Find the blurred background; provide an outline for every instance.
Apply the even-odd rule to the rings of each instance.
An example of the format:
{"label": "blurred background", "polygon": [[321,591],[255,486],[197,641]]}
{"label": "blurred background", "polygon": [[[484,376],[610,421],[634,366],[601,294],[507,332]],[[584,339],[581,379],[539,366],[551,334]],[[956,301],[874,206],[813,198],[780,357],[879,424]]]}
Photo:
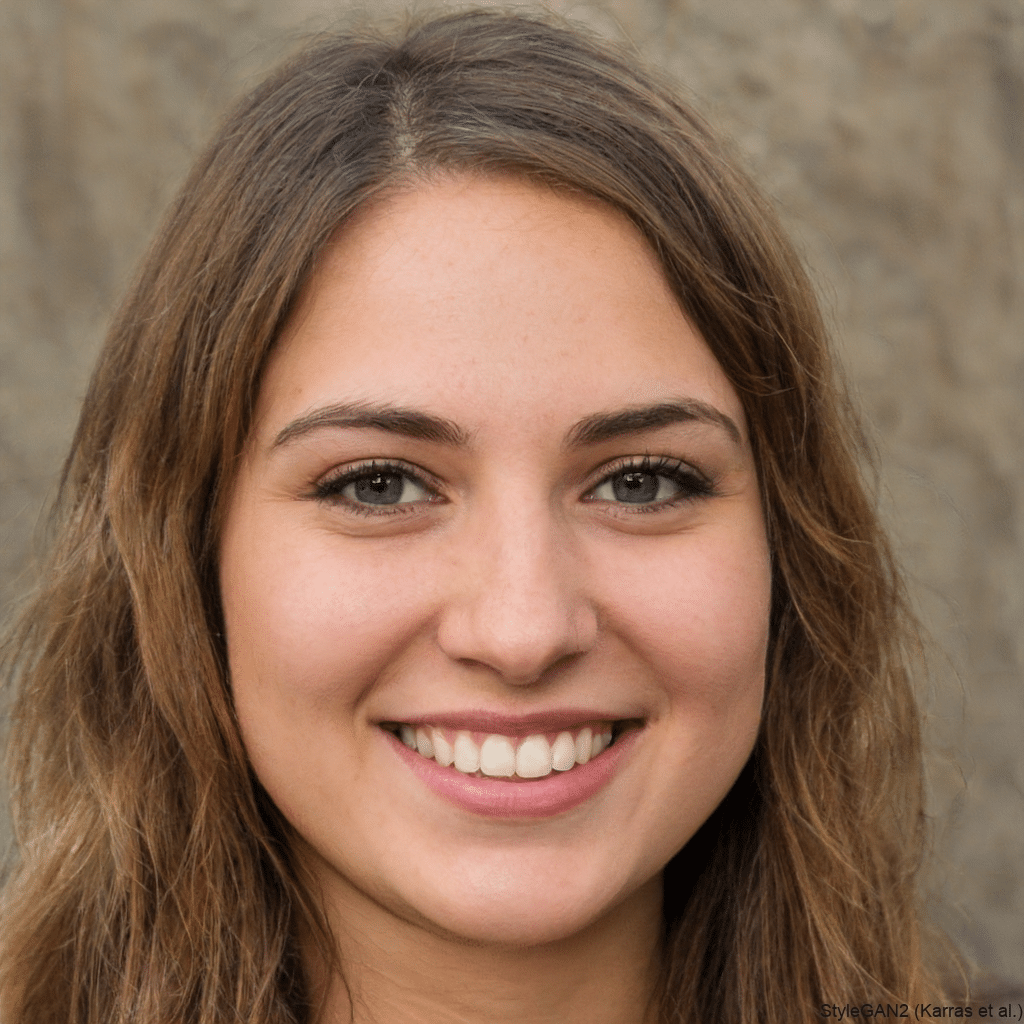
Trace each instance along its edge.
{"label": "blurred background", "polygon": [[[631,40],[646,57],[671,72],[698,108],[735,140],[750,169],[773,199],[812,272],[882,464],[882,507],[907,570],[915,601],[935,640],[934,673],[920,693],[927,712],[935,916],[979,967],[1024,985],[1024,217],[1024,0],[608,0],[600,5],[551,0],[547,5],[613,38]],[[41,513],[51,496],[107,318],[165,207],[224,107],[278,58],[353,7],[342,0],[5,0],[0,7],[0,167],[0,620],[31,582]],[[388,17],[410,9],[407,3],[378,0],[365,10]],[[9,826],[0,811],[0,848],[8,843]]]}

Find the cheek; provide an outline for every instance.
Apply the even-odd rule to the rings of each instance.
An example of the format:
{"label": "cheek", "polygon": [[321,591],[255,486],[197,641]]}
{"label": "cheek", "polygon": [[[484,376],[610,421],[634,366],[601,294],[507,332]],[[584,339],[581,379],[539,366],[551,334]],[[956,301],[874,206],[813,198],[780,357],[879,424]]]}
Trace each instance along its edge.
{"label": "cheek", "polygon": [[634,815],[637,856],[648,871],[658,870],[687,843],[728,793],[752,751],[761,720],[770,608],[769,560],[759,517],[711,522],[684,534],[636,544],[631,552],[610,546],[599,554],[602,603],[620,673],[642,692],[641,700],[653,710],[647,759],[642,762]]}
{"label": "cheek", "polygon": [[665,543],[640,559],[626,559],[611,567],[608,577],[616,581],[609,603],[633,649],[648,661],[667,701],[688,706],[693,714],[713,718],[716,714],[747,713],[752,705],[760,710],[768,636],[771,585],[767,548],[757,519],[755,528],[738,529],[716,528],[666,539]]}
{"label": "cheek", "polygon": [[342,814],[332,780],[355,778],[360,769],[364,734],[361,711],[365,697],[386,674],[402,662],[430,599],[422,572],[418,578],[400,558],[383,560],[366,546],[346,544],[330,532],[277,521],[272,505],[232,520],[221,547],[220,580],[233,698],[243,741],[255,772],[281,811],[303,834],[315,834],[318,826],[309,808],[333,806]]}
{"label": "cheek", "polygon": [[274,696],[295,704],[355,704],[368,681],[409,642],[430,600],[429,581],[418,577],[400,558],[380,559],[369,546],[345,545],[326,531],[274,530],[272,517],[254,515],[252,522],[228,534],[222,548],[220,578],[233,686],[238,704],[246,702],[249,691],[259,692],[261,699]]}

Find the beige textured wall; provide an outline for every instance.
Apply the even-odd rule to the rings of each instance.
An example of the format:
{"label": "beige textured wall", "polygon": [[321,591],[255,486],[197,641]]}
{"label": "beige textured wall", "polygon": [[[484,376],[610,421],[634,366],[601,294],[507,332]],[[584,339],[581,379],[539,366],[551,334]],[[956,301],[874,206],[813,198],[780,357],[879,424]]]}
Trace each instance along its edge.
{"label": "beige textured wall", "polygon": [[[1024,478],[1024,2],[1020,0],[610,0],[602,7],[551,2],[611,35],[626,35],[682,80],[704,110],[735,137],[801,245],[837,327],[841,349],[882,453],[887,514],[901,546],[919,606],[945,651],[926,696],[936,753],[931,771],[939,882],[949,901],[940,916],[972,957],[1010,979],[1024,982],[1024,899],[1021,867],[1024,842]],[[226,101],[304,33],[327,25],[345,5],[307,0],[6,0],[0,8],[2,48],[2,337],[0,341],[0,595],[12,596],[26,577],[32,532],[67,444],[106,315],[201,139]]]}

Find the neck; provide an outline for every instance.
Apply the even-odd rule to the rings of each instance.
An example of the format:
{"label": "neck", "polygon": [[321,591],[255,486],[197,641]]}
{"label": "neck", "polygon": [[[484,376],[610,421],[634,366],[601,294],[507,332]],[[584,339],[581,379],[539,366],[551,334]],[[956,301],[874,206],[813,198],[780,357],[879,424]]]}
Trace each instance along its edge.
{"label": "neck", "polygon": [[359,893],[341,909],[333,899],[330,919],[344,976],[328,970],[322,957],[307,944],[307,965],[313,991],[322,1008],[316,1024],[445,1024],[521,1024],[522,1020],[545,1024],[655,1024],[658,1018],[655,997],[661,957],[661,881],[660,876],[583,930],[564,939],[535,946],[506,946],[470,942],[394,916]]}

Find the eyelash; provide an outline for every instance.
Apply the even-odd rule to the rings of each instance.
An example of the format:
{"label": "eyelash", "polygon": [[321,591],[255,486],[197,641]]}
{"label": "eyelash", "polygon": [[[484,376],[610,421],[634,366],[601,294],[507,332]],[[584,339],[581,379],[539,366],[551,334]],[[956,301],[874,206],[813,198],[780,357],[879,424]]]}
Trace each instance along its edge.
{"label": "eyelash", "polygon": [[[636,473],[668,478],[679,487],[679,493],[674,497],[657,502],[643,503],[613,502],[617,513],[632,514],[655,513],[676,508],[698,499],[712,497],[717,493],[715,482],[689,464],[678,459],[645,455],[641,458],[626,457],[606,468],[601,477],[586,493],[591,494],[604,484],[619,476],[631,473]],[[602,499],[588,498],[593,501]]]}
{"label": "eyelash", "polygon": [[[688,464],[676,458],[645,456],[641,458],[627,457],[611,465],[587,492],[588,496],[615,477],[630,473],[639,473],[668,478],[679,487],[680,493],[672,498],[652,503],[646,503],[610,502],[619,511],[626,514],[640,514],[664,511],[697,499],[716,495],[715,483]],[[418,510],[419,502],[375,505],[352,501],[342,496],[342,491],[351,483],[378,474],[386,476],[403,476],[436,496],[439,487],[427,481],[420,470],[402,462],[371,460],[348,468],[339,474],[316,483],[310,496],[318,501],[345,505],[349,511],[359,515],[383,516],[409,513]],[[594,501],[602,500],[584,495],[584,500]]]}
{"label": "eyelash", "polygon": [[379,474],[386,476],[403,476],[432,494],[437,494],[438,486],[429,482],[419,470],[403,462],[372,460],[349,467],[337,475],[318,482],[315,486],[311,496],[319,501],[344,505],[350,511],[358,515],[381,516],[404,514],[415,511],[419,503],[402,503],[390,505],[376,505],[352,501],[341,494],[344,488],[353,482]]}

